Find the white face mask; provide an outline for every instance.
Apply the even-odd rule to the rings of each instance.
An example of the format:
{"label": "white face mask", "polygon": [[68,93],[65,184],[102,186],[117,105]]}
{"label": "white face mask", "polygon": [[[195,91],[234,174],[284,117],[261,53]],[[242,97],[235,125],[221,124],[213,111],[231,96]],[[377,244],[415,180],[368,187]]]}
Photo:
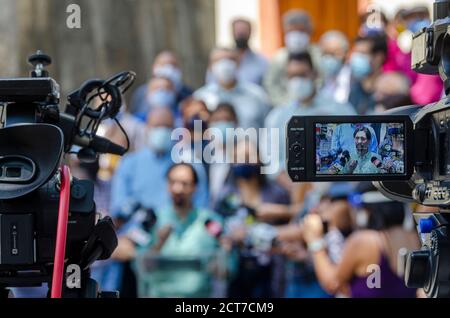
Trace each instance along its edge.
{"label": "white face mask", "polygon": [[370,57],[369,55],[357,52],[356,52],[351,55],[349,64],[353,75],[356,79],[360,80],[366,77],[372,72],[372,68],[371,64]]}
{"label": "white face mask", "polygon": [[320,67],[322,73],[326,79],[328,79],[336,76],[342,68],[343,62],[334,56],[330,55],[324,55],[321,60]]}
{"label": "white face mask", "polygon": [[159,66],[154,69],[154,75],[158,77],[164,77],[169,79],[173,84],[176,89],[177,92],[180,91],[183,85],[183,75],[181,70],[175,66],[171,64],[167,64],[165,65]]}
{"label": "white face mask", "polygon": [[355,221],[358,228],[367,228],[369,219],[368,213],[365,210],[361,209],[356,211]]}
{"label": "white face mask", "polygon": [[288,92],[290,100],[302,102],[313,95],[315,87],[312,79],[304,77],[299,77],[299,76],[290,79],[288,83]]}
{"label": "white face mask", "polygon": [[237,66],[236,62],[230,59],[223,59],[216,62],[212,65],[211,71],[215,79],[218,83],[226,84],[230,84],[232,82],[236,79]]}
{"label": "white face mask", "polygon": [[285,41],[286,49],[287,47],[289,53],[294,54],[302,53],[303,52],[307,51],[310,41],[310,37],[307,33],[299,31],[290,31],[292,32],[288,32],[285,36]]}
{"label": "white face mask", "polygon": [[171,137],[172,129],[165,127],[155,127],[147,130],[147,143],[149,147],[153,150],[158,153],[166,153],[171,150],[172,142]]}

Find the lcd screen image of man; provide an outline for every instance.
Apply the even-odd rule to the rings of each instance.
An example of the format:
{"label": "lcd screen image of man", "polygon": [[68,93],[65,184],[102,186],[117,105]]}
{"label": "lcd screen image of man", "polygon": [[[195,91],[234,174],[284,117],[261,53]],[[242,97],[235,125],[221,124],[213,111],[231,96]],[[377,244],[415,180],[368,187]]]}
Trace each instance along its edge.
{"label": "lcd screen image of man", "polygon": [[355,144],[356,151],[351,153],[350,154],[350,159],[344,168],[341,173],[344,174],[376,174],[381,173],[381,157],[377,154],[369,150],[369,146],[373,137],[368,127],[361,127],[356,129],[353,135]]}
{"label": "lcd screen image of man", "polygon": [[363,174],[400,174],[404,173],[404,143],[403,124],[397,123],[363,124],[364,123],[350,124],[334,124],[316,124],[316,168],[317,174],[324,175]]}

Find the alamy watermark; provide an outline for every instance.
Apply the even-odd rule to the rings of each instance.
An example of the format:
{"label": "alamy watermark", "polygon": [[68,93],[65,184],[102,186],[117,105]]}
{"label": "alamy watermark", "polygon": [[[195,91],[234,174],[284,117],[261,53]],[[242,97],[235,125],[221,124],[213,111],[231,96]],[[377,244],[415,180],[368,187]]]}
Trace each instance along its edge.
{"label": "alamy watermark", "polygon": [[81,287],[81,269],[79,265],[75,264],[71,264],[67,266],[66,271],[66,287],[70,289],[80,289]]}
{"label": "alamy watermark", "polygon": [[[209,128],[204,131],[202,121],[196,120],[194,123],[194,133],[185,128],[180,128],[174,129],[171,136],[173,141],[177,142],[171,150],[171,156],[174,163],[189,162],[189,163],[226,164],[243,164],[241,163],[256,164],[261,163],[261,174],[276,174],[280,169],[280,130],[277,128],[250,128],[246,129],[240,128],[227,128],[225,132],[217,128]],[[193,142],[195,140],[194,136],[201,136],[201,143]],[[244,150],[237,146],[242,143],[247,147]],[[251,151],[252,145],[256,151]],[[191,145],[194,144],[193,152]]]}
{"label": "alamy watermark", "polygon": [[367,268],[365,272],[370,273],[367,278],[366,280],[366,284],[369,289],[380,289],[381,287],[381,269],[379,265],[377,264],[370,264]]}
{"label": "alamy watermark", "polygon": [[368,17],[367,15],[366,26],[370,29],[382,29],[384,24],[383,21],[382,10],[380,6],[376,4],[370,4],[367,8],[366,13],[367,11]]}
{"label": "alamy watermark", "polygon": [[66,24],[67,28],[72,29],[81,29],[81,7],[77,4],[69,4],[66,9],[66,13],[68,13],[68,15],[66,19]]}

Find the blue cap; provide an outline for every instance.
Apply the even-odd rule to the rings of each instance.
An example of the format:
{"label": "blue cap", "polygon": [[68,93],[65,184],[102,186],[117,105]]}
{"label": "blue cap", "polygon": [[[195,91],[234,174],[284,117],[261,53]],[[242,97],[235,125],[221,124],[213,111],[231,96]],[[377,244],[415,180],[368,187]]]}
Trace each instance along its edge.
{"label": "blue cap", "polygon": [[420,219],[419,224],[419,229],[420,233],[425,234],[431,233],[434,227],[434,220],[430,217],[431,218],[424,219]]}

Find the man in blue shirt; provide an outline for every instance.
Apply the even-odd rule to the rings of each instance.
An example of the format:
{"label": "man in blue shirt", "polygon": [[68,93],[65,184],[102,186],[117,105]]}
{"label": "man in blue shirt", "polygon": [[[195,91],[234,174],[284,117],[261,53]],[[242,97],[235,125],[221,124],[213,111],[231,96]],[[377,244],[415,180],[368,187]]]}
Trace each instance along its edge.
{"label": "man in blue shirt", "polygon": [[270,111],[268,96],[260,86],[252,83],[240,80],[237,75],[239,65],[237,51],[223,48],[216,48],[212,50],[210,57],[210,71],[215,81],[206,85],[194,92],[194,97],[202,101],[206,104],[209,111],[214,111],[220,103],[228,103],[233,106],[238,117],[239,127],[246,129],[251,128],[262,128],[265,116]]}
{"label": "man in blue shirt", "polygon": [[[144,284],[148,283],[151,290],[147,291],[140,289],[144,294],[139,296],[164,297],[209,297],[211,290],[211,273],[209,269],[210,261],[215,259],[216,253],[219,247],[216,237],[217,233],[208,229],[208,222],[216,222],[220,228],[219,217],[209,210],[198,207],[192,200],[198,183],[198,177],[195,170],[191,165],[182,163],[174,165],[170,168],[167,174],[168,186],[167,191],[171,198],[170,204],[157,212],[157,222],[154,228],[154,239],[149,248],[145,248],[143,256],[147,260],[142,263],[142,257],[138,257],[139,281]],[[150,271],[143,268],[141,264],[149,264],[153,265]]]}
{"label": "man in blue shirt", "polygon": [[245,19],[235,19],[232,24],[232,31],[235,44],[240,56],[240,60],[238,72],[238,76],[239,80],[251,82],[258,85],[262,85],[263,78],[268,68],[269,64],[265,57],[251,49],[249,44],[252,33],[252,27],[251,22]]}
{"label": "man in blue shirt", "polygon": [[165,50],[159,53],[155,58],[152,68],[152,76],[147,83],[145,83],[136,89],[132,96],[129,111],[134,114],[149,106],[147,99],[148,99],[150,82],[154,77],[159,78],[165,78],[171,82],[175,93],[175,99],[174,101],[177,105],[186,98],[192,95],[192,89],[184,84],[183,79],[183,72],[178,58],[174,52]]}
{"label": "man in blue shirt", "polygon": [[350,159],[344,168],[342,172],[344,174],[376,174],[381,172],[381,157],[376,153],[370,151],[369,146],[373,137],[372,133],[370,131],[367,127],[362,126],[355,129],[353,136],[354,136],[355,149],[350,152]]}
{"label": "man in blue shirt", "polygon": [[[111,216],[116,218],[122,214],[127,206],[138,204],[145,208],[150,208],[157,211],[169,205],[171,201],[167,188],[166,173],[173,164],[171,157],[172,142],[171,135],[174,125],[174,118],[172,112],[166,108],[155,108],[150,112],[147,124],[146,139],[146,146],[139,150],[124,157],[115,173],[112,186],[111,197]],[[99,282],[104,290],[120,290],[122,286],[124,263],[133,260],[135,255],[135,247],[147,244],[148,238],[143,232],[142,225],[137,223],[132,219],[118,229],[119,244],[111,259],[105,263],[103,268],[99,268],[94,272],[94,276]],[[198,176],[198,185],[194,195],[194,201],[197,207],[208,207],[208,191],[206,171],[201,164],[194,164],[193,166]]]}

